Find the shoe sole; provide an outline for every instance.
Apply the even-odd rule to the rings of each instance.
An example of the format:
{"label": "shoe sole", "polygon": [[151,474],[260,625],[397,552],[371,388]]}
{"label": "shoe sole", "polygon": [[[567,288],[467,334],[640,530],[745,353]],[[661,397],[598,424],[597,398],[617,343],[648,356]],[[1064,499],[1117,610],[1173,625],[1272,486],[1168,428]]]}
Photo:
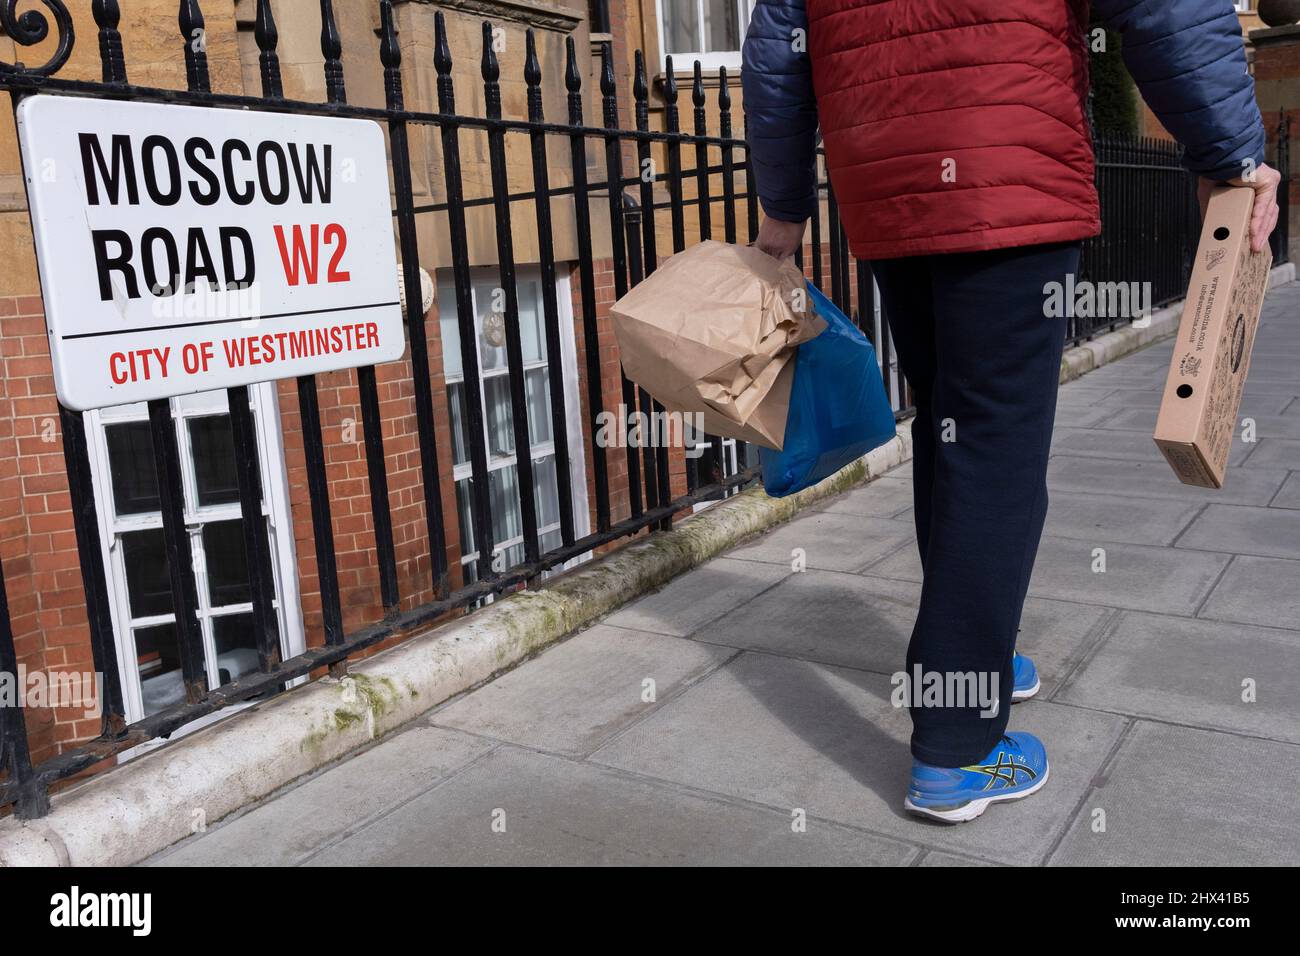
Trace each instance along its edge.
{"label": "shoe sole", "polygon": [[1012,703],[1014,703],[1029,699],[1036,695],[1039,691],[1041,687],[1041,679],[1036,679],[1035,684],[1031,687],[1024,690],[1013,690],[1012,699]]}
{"label": "shoe sole", "polygon": [[976,799],[962,806],[948,810],[938,810],[914,805],[909,797],[905,799],[904,808],[911,812],[947,823],[959,823],[971,821],[982,815],[991,804],[1021,799],[1039,791],[1048,781],[1051,764],[1045,764],[1043,773],[1039,780],[1026,789],[1009,794],[997,795]]}

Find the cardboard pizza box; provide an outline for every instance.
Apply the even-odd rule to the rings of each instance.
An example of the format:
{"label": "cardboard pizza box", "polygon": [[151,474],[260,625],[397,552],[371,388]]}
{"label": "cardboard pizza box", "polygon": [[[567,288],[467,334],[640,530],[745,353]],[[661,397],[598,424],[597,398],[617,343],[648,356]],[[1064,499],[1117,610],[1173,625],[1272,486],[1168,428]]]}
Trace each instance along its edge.
{"label": "cardboard pizza box", "polygon": [[1182,483],[1215,489],[1222,487],[1261,308],[1268,285],[1273,256],[1267,247],[1257,254],[1250,250],[1249,226],[1255,192],[1248,187],[1219,187],[1210,197],[1153,439]]}

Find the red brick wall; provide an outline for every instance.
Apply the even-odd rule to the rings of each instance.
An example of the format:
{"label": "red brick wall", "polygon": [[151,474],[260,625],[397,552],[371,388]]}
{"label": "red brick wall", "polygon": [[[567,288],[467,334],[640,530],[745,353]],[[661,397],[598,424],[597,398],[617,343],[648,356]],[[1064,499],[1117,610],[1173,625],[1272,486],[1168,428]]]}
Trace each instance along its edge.
{"label": "red brick wall", "polygon": [[[41,302],[39,296],[0,297],[0,358],[4,369],[0,381],[0,546],[18,662],[30,671],[50,669],[93,670],[86,613],[62,448],[62,439]],[[83,708],[26,710],[32,757],[37,761],[51,757],[72,742],[99,734],[99,720],[85,717]]]}

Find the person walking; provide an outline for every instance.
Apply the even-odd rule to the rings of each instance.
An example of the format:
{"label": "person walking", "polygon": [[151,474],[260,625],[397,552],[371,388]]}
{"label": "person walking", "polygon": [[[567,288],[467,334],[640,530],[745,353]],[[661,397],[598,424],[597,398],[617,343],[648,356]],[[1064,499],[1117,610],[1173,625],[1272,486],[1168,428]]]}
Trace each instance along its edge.
{"label": "person walking", "polygon": [[[1031,659],[1014,651],[1021,615],[1048,507],[1046,475],[1067,320],[1045,307],[1046,288],[1077,272],[1082,240],[1101,232],[1087,107],[1090,21],[1088,0],[1030,0],[1012,5],[958,0],[757,0],[744,43],[742,73],[749,156],[764,217],[755,246],[780,260],[796,253],[817,203],[815,152],[819,133],[850,251],[873,266],[900,364],[916,398],[912,432],[915,529],[924,574],[918,613],[907,654],[906,674],[957,688],[971,674],[997,689],[995,706],[960,699],[911,703],[913,772],[903,805],[912,812],[954,823],[976,818],[993,802],[1025,797],[1045,785],[1050,770],[1045,745],[1029,732],[1007,730],[1010,702],[1034,696],[1040,684]],[[1278,173],[1264,163],[1265,135],[1231,0],[1093,0],[1092,9],[1122,39],[1123,59],[1150,108],[1185,149],[1185,165],[1200,177],[1203,205],[1212,186],[1227,182],[1255,188],[1251,247],[1262,250],[1277,218]]]}

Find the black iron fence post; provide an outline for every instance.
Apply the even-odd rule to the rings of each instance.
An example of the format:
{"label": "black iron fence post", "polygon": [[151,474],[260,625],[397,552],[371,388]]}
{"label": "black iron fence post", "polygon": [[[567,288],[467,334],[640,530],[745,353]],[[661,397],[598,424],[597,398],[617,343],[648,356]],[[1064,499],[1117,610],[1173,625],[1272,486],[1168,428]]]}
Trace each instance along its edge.
{"label": "black iron fence post", "polygon": [[[362,365],[356,369],[371,508],[372,524],[379,577],[381,602],[387,614],[395,613],[400,600],[384,447],[381,412],[374,365]],[[342,45],[334,15],[332,0],[321,0],[321,46],[327,101],[332,104],[343,104],[347,102],[344,72],[342,62]]]}
{"label": "black iron fence post", "polygon": [[[561,536],[563,545],[572,545],[574,537],[573,495],[570,464],[559,312],[546,137],[545,131],[535,127],[529,133],[543,305],[544,335],[546,344],[550,414]],[[529,122],[539,126],[545,122],[541,84],[542,72],[537,56],[534,32],[530,28],[526,32],[525,80],[527,92]]]}
{"label": "black iron fence post", "polygon": [[[433,593],[438,598],[445,598],[450,590],[432,387],[421,282],[407,122],[391,118],[388,122],[390,150],[405,303],[405,315],[412,371],[416,424],[418,437],[426,531],[428,535]],[[384,68],[386,106],[389,112],[401,112],[405,107],[401,71],[402,59],[391,0],[381,0],[381,61]]]}
{"label": "black iron fence post", "polygon": [[597,531],[607,532],[611,525],[608,450],[598,439],[604,405],[601,343],[599,333],[592,253],[590,205],[581,85],[581,76],[573,36],[566,37],[565,83],[567,94],[570,152],[570,166],[573,184],[574,211],[587,390],[588,421],[590,430],[594,488],[596,499]]}

